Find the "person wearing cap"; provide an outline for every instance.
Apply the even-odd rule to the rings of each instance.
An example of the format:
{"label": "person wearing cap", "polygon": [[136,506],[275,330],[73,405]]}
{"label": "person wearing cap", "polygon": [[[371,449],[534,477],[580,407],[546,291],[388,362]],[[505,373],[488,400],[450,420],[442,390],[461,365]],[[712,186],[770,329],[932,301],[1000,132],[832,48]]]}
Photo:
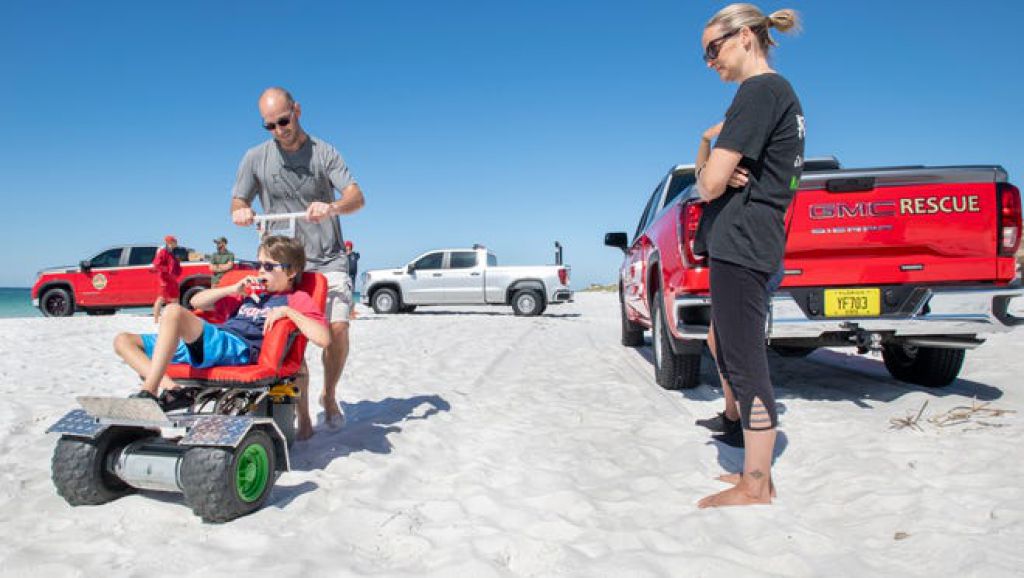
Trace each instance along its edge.
{"label": "person wearing cap", "polygon": [[209,256],[209,260],[213,274],[211,282],[211,287],[216,287],[225,273],[233,269],[235,265],[235,255],[227,249],[227,239],[222,236],[214,239],[217,252]]}
{"label": "person wearing cap", "polygon": [[177,245],[177,239],[172,235],[167,235],[164,239],[165,245],[157,250],[152,266],[158,276],[159,288],[159,293],[153,305],[153,313],[154,323],[158,323],[162,309],[165,304],[177,302],[180,297],[178,279],[181,273],[181,267],[178,259],[172,254]]}
{"label": "person wearing cap", "polygon": [[348,273],[353,289],[355,288],[355,282],[357,274],[358,262],[360,258],[360,254],[353,251],[353,244],[351,240],[345,240],[345,253],[347,257]]}
{"label": "person wearing cap", "polygon": [[[232,223],[241,226],[250,226],[254,223],[253,201],[258,197],[264,212],[268,214],[303,212],[306,218],[295,223],[296,237],[302,241],[306,252],[308,270],[323,274],[328,284],[326,313],[330,326],[331,342],[322,353],[324,384],[320,397],[325,425],[330,429],[340,429],[344,424],[344,415],[337,399],[336,389],[344,370],[349,351],[349,322],[353,304],[353,289],[344,248],[340,216],[355,213],[365,205],[364,195],[341,155],[332,145],[305,132],[300,122],[303,110],[288,91],[277,86],[263,90],[257,102],[262,126],[272,138],[248,150],[240,163],[232,191],[231,208]],[[314,433],[308,405],[308,369],[304,364],[296,382],[300,391],[297,413],[297,440],[309,439]]]}

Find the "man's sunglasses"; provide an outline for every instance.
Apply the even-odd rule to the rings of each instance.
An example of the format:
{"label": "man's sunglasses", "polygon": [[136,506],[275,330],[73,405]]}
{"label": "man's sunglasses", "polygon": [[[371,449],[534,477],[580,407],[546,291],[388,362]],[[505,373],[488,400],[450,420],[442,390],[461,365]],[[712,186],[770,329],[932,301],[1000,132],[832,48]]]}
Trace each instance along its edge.
{"label": "man's sunglasses", "polygon": [[290,269],[292,265],[285,263],[280,263],[264,262],[262,261],[257,263],[259,269],[266,272],[271,272],[278,268],[285,269]]}
{"label": "man's sunglasses", "polygon": [[285,127],[289,125],[291,121],[291,118],[295,111],[290,111],[287,116],[279,117],[276,122],[264,122],[262,126],[268,131],[272,131],[279,127]]}
{"label": "man's sunglasses", "polygon": [[718,58],[722,46],[726,40],[740,32],[743,28],[739,28],[723,35],[708,43],[703,55],[703,59],[707,64]]}

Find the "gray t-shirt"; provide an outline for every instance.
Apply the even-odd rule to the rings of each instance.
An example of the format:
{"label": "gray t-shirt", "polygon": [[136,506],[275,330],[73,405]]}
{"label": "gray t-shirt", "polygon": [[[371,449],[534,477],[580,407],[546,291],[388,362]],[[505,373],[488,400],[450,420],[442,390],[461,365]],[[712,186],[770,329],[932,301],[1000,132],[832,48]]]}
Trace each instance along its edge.
{"label": "gray t-shirt", "polygon": [[[355,182],[340,154],[329,144],[310,135],[305,144],[297,151],[290,153],[281,149],[273,139],[249,149],[241,161],[232,193],[233,197],[245,200],[251,205],[258,193],[263,211],[269,214],[304,212],[313,201],[328,203],[336,201],[335,190],[340,191]],[[346,272],[348,262],[344,250],[341,226],[337,216],[313,224],[302,219],[296,221],[296,237],[303,242],[307,259],[307,270],[323,272]],[[287,223],[271,223],[271,229],[287,227]]]}

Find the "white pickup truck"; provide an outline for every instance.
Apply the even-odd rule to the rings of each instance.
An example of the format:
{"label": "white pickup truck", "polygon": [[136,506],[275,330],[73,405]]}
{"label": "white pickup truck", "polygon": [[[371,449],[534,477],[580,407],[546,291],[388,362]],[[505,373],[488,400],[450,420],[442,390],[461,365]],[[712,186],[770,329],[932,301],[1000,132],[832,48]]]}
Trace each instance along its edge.
{"label": "white pickup truck", "polygon": [[495,255],[479,244],[471,248],[433,250],[421,255],[402,268],[372,270],[365,272],[361,301],[381,314],[411,312],[419,305],[511,305],[516,315],[531,316],[542,314],[548,305],[571,302],[573,294],[569,287],[569,267],[561,264],[561,246],[556,243],[556,265],[536,266],[498,267]]}

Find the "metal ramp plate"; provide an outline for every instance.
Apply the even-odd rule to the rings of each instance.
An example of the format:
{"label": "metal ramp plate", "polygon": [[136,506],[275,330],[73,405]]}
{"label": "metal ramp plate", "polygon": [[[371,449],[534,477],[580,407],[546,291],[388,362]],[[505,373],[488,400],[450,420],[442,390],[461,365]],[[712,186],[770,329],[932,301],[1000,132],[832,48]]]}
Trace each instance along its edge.
{"label": "metal ramp plate", "polygon": [[150,399],[82,396],[76,399],[87,413],[97,418],[103,423],[109,424],[142,425],[165,427],[173,426],[156,401]]}
{"label": "metal ramp plate", "polygon": [[240,416],[202,415],[195,420],[184,437],[179,443],[183,445],[198,446],[213,446],[236,447],[248,432],[255,421],[252,417]]}
{"label": "metal ramp plate", "polygon": [[57,433],[93,439],[107,428],[107,426],[99,423],[97,419],[89,414],[83,409],[76,409],[69,412],[54,424],[47,429],[45,433]]}

